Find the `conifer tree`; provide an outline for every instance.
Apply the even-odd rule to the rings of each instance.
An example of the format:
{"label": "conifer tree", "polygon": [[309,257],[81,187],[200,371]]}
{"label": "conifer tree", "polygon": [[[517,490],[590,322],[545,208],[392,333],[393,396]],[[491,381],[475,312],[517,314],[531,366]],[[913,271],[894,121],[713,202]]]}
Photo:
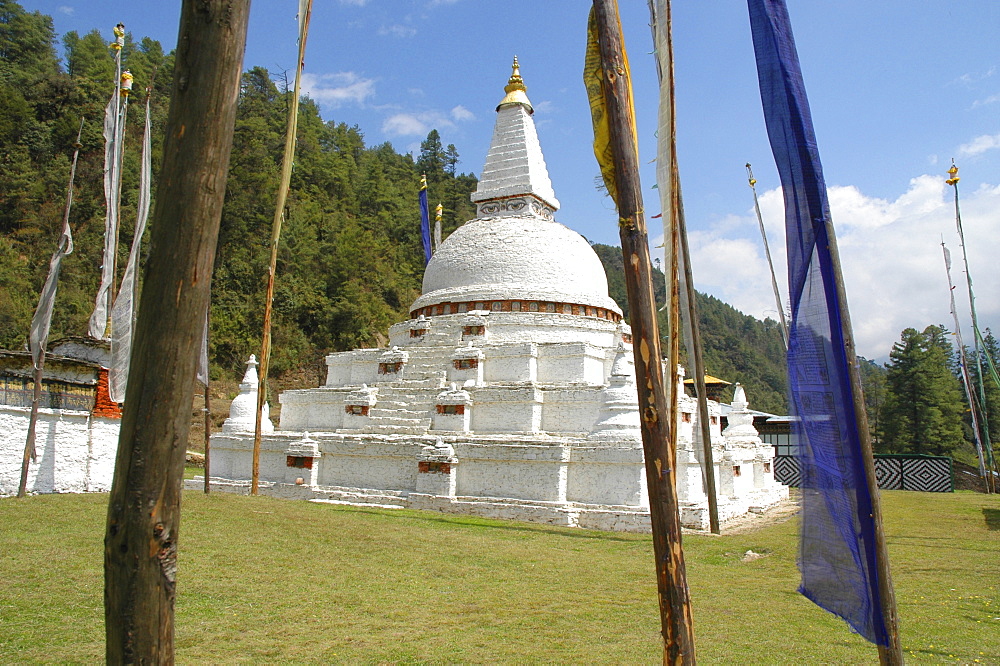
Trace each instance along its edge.
{"label": "conifer tree", "polygon": [[959,381],[949,367],[952,352],[947,330],[940,326],[929,326],[922,333],[909,327],[902,332],[900,341],[895,343],[891,352],[886,377],[887,390],[882,416],[881,452],[948,455],[961,446],[965,440],[962,427],[964,407]]}

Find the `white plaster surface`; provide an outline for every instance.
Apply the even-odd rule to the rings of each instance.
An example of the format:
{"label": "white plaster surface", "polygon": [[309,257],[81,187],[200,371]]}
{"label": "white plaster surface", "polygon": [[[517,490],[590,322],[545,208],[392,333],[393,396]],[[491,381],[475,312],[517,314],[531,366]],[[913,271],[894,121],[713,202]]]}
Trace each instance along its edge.
{"label": "white plaster surface", "polygon": [[607,280],[599,258],[583,237],[557,222],[534,217],[488,217],[469,220],[446,239],[432,258],[425,271],[422,296],[411,305],[411,310],[438,303],[509,298],[572,303],[604,308],[620,314],[620,309],[608,295]]}
{"label": "white plaster surface", "polygon": [[530,111],[520,104],[498,109],[491,145],[475,192],[471,197],[473,203],[526,194],[537,196],[553,210],[559,209],[559,203],[552,188],[534,123]]}
{"label": "white plaster surface", "polygon": [[[31,493],[102,492],[110,489],[117,449],[120,421],[116,419],[96,418],[84,411],[40,409],[36,426],[36,461],[30,464],[26,490]],[[21,463],[30,415],[30,409],[0,405],[0,495],[15,495],[20,482]]]}

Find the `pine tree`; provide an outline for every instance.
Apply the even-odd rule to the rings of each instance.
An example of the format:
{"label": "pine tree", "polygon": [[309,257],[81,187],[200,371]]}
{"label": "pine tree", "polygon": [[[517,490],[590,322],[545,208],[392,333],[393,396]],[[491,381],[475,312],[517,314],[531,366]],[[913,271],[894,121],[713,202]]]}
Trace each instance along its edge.
{"label": "pine tree", "polygon": [[428,176],[428,183],[433,184],[441,180],[444,174],[447,157],[437,129],[432,129],[428,134],[425,140],[421,142],[420,154],[416,162],[417,169],[420,173]]}
{"label": "pine tree", "polygon": [[881,448],[879,452],[947,455],[962,446],[965,440],[962,427],[963,403],[959,381],[949,368],[952,352],[947,330],[940,326],[930,326],[921,333],[911,328],[905,329],[891,351],[886,377],[887,390],[884,407],[882,411]]}
{"label": "pine tree", "polygon": [[873,446],[877,450],[881,451],[881,427],[886,396],[886,368],[863,357],[858,357],[861,381],[865,400],[867,418]]}
{"label": "pine tree", "polygon": [[994,456],[997,449],[996,442],[1000,440],[1000,389],[990,372],[988,360],[991,360],[994,367],[1000,366],[1000,343],[994,336],[991,330],[987,327],[983,340],[982,355],[983,383],[985,395],[985,411],[990,435],[990,439],[993,444]]}

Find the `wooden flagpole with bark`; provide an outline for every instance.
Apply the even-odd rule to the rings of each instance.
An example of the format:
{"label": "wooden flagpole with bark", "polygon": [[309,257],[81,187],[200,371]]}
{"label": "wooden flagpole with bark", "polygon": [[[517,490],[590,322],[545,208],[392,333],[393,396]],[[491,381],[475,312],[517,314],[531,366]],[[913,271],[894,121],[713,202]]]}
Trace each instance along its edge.
{"label": "wooden flagpole with bark", "polygon": [[156,200],[150,252],[141,297],[113,484],[109,497],[105,541],[105,605],[106,659],[108,663],[173,663],[174,608],[181,487],[198,355],[192,352],[201,342],[230,155],[249,11],[250,0],[184,0],[182,7],[172,93]]}
{"label": "wooden flagpole with bark", "polygon": [[[678,285],[679,309],[687,315],[679,317],[683,320],[685,343],[694,371],[693,381],[697,398],[700,430],[702,438],[702,468],[704,487],[708,502],[710,531],[715,534],[721,533],[718,511],[718,502],[702,348],[695,290],[688,243],[676,148],[676,107],[671,9],[670,0],[649,0],[650,20],[658,78],[660,83],[660,118],[658,162],[657,174],[660,181],[661,207],[669,214],[665,217],[664,236],[668,273]],[[675,300],[671,297],[666,307],[670,307]],[[672,375],[672,381],[679,383],[679,378]]]}
{"label": "wooden flagpole with bark", "polygon": [[[675,460],[676,414],[669,408],[661,363],[661,348],[658,330],[646,225],[644,217],[629,76],[616,0],[594,0],[592,18],[599,46],[601,86],[609,134],[609,146],[613,161],[614,182],[609,185],[615,189],[632,331],[640,414],[640,424],[644,450],[664,649],[664,664],[693,664],[695,659],[691,609],[682,546],[677,494]],[[674,308],[671,321],[676,322],[677,312]]]}
{"label": "wooden flagpole with bark", "polygon": [[293,164],[296,137],[301,77],[312,5],[312,0],[305,0],[300,10],[306,13],[300,17],[298,56],[291,103],[289,107],[282,167],[281,180],[277,194],[272,230],[271,251],[265,300],[265,304],[257,402],[252,459],[251,484],[251,495],[257,495],[259,488],[259,474],[262,427],[262,412],[267,399],[268,375],[271,350],[271,322],[278,247]]}
{"label": "wooden flagpole with bark", "polygon": [[[31,342],[33,347],[36,343],[39,348],[32,350],[34,372],[33,377],[33,395],[25,446],[22,461],[21,473],[17,497],[21,498],[26,495],[29,466],[36,458],[36,430],[41,397],[41,389],[48,333],[62,257],[72,252],[72,236],[69,224],[69,219],[73,201],[74,185],[79,153],[82,147],[81,141],[84,118],[81,119],[74,148],[63,219],[63,228],[57,249],[50,265],[50,273],[43,288],[38,307],[32,321]],[[37,331],[38,339],[34,339],[36,322],[40,317],[44,320],[43,331]],[[47,294],[49,287],[52,293]]]}

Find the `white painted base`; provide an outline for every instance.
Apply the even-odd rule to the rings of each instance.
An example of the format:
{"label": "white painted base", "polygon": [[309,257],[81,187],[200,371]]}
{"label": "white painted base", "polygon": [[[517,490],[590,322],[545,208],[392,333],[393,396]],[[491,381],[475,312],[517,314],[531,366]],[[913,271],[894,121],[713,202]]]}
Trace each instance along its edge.
{"label": "white painted base", "polygon": [[[111,489],[121,420],[91,416],[87,411],[40,409],[36,426],[36,461],[28,466],[27,493],[104,492]],[[21,465],[30,416],[30,409],[0,405],[0,496],[16,495],[20,483]]]}

